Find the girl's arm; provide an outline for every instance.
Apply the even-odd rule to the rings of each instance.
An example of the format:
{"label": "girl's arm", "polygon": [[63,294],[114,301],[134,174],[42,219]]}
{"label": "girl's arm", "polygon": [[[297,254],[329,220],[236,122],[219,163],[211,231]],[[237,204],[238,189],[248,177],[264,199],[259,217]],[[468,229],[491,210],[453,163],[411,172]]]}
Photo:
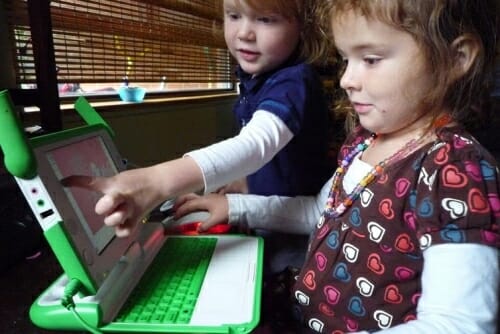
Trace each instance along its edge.
{"label": "girl's arm", "polygon": [[186,155],[192,158],[197,164],[201,170],[204,182],[204,192],[209,193],[235,180],[240,179],[256,171],[268,162],[293,138],[293,134],[281,119],[272,113],[263,110],[259,110],[254,113],[252,118],[237,136],[233,137],[198,150],[187,153]]}
{"label": "girl's arm", "polygon": [[422,277],[422,294],[417,305],[417,320],[375,333],[385,334],[469,334],[473,333],[488,334],[495,334],[497,326],[499,271],[499,257],[498,249],[484,245],[474,244],[440,244],[429,248],[424,251],[424,265]]}
{"label": "girl's arm", "polygon": [[227,194],[229,213],[229,224],[239,224],[252,229],[259,228],[263,228],[276,231],[297,234],[310,234],[313,230],[318,222],[327,198],[331,182],[331,178],[325,184],[317,196],[302,196],[290,197],[270,196],[270,197],[251,195]]}
{"label": "girl's arm", "polygon": [[118,237],[128,237],[137,226],[139,221],[145,218],[157,206],[168,198],[180,195],[186,192],[198,191],[204,185],[200,170],[192,158],[186,157],[165,162],[149,167],[133,169],[122,172],[110,177],[100,177],[81,175],[73,175],[66,178],[61,181],[64,186],[71,187],[78,187],[101,193],[102,197],[97,202],[95,208],[96,213],[103,216],[103,222],[109,226],[113,226]]}
{"label": "girl's arm", "polygon": [[209,192],[229,182],[245,176],[255,171],[267,162],[284,146],[290,141],[293,135],[283,122],[276,116],[266,111],[257,111],[252,119],[242,131],[237,136],[188,154],[182,158],[168,161],[149,167],[129,170],[108,178],[77,175],[68,177],[62,181],[65,186],[86,188],[103,194],[96,205],[96,213],[104,216],[104,223],[115,228],[116,235],[120,237],[126,237],[135,229],[139,221],[158,205],[169,198],[175,197],[187,193],[202,190],[205,184],[205,192]]}
{"label": "girl's arm", "polygon": [[174,207],[175,217],[179,218],[194,211],[207,211],[211,216],[200,226],[200,233],[217,224],[226,223],[238,225],[241,230],[259,228],[295,234],[310,234],[318,221],[328,194],[330,183],[330,179],[323,187],[320,193],[316,196],[298,196],[294,197],[264,196],[241,194],[209,194],[202,196],[191,194],[179,197]]}

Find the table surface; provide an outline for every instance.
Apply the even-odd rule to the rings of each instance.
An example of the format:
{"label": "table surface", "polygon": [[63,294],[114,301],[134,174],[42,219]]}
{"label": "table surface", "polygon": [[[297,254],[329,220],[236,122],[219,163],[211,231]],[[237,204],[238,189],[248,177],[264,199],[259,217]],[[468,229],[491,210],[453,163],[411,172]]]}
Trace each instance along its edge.
{"label": "table surface", "polygon": [[0,283],[2,287],[0,290],[0,333],[13,334],[32,334],[65,333],[81,333],[83,332],[59,331],[55,332],[41,329],[34,325],[29,318],[29,309],[36,298],[56,279],[62,274],[62,270],[53,253],[44,240],[33,256],[19,261],[0,273]]}

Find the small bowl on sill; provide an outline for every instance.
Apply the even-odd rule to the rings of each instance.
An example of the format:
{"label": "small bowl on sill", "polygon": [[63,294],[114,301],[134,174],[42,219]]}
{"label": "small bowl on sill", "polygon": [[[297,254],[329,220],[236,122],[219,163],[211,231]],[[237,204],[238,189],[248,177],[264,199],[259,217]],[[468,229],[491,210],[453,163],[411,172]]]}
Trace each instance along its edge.
{"label": "small bowl on sill", "polygon": [[127,102],[142,102],[144,98],[147,90],[141,87],[134,87],[124,86],[119,88],[118,93],[122,101]]}

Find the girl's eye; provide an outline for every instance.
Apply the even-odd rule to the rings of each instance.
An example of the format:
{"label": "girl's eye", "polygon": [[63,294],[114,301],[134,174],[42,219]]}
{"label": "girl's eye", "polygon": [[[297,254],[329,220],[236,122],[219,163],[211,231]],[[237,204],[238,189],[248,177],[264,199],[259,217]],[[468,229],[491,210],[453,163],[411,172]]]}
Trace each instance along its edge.
{"label": "girl's eye", "polygon": [[236,20],[241,16],[237,13],[228,12],[225,14],[227,15],[225,16],[231,20]]}
{"label": "girl's eye", "polygon": [[258,18],[257,19],[257,20],[263,23],[268,24],[272,23],[276,21],[276,19],[271,17],[260,17]]}
{"label": "girl's eye", "polygon": [[374,65],[378,63],[378,62],[382,60],[380,57],[365,57],[363,61],[369,65]]}

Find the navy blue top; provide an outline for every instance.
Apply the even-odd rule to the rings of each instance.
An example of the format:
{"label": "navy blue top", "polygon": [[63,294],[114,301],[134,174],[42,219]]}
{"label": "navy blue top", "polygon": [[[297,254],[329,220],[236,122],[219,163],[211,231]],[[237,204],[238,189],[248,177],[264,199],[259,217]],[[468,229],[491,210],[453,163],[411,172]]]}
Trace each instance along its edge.
{"label": "navy blue top", "polygon": [[279,195],[288,196],[317,194],[332,172],[327,156],[328,143],[329,112],[320,77],[312,65],[303,63],[287,64],[271,72],[263,74],[253,78],[238,68],[237,74],[240,80],[240,96],[233,110],[239,123],[242,127],[249,122],[256,110],[265,110],[278,116],[287,126],[294,135],[293,139],[266,164],[256,172],[247,177],[249,193],[260,195]]}

